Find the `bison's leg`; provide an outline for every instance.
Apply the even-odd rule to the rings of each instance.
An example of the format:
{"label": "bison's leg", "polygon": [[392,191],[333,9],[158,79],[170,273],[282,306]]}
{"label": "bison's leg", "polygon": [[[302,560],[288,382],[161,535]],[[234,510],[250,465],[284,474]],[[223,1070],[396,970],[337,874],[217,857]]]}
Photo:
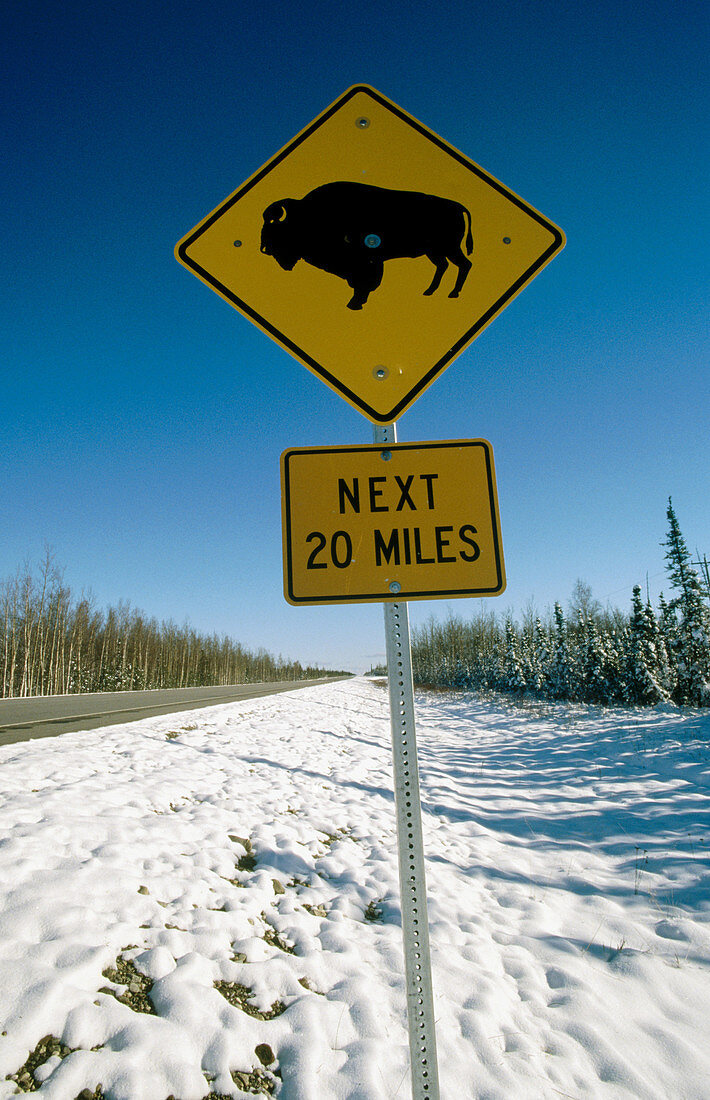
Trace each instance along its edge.
{"label": "bison's leg", "polygon": [[438,288],[448,265],[448,261],[444,255],[431,253],[426,253],[427,257],[436,269],[430,285],[424,292],[424,295],[432,295]]}
{"label": "bison's leg", "polygon": [[347,279],[348,284],[353,290],[353,296],[348,303],[348,308],[354,310],[360,310],[366,302],[370,293],[379,287],[382,280],[384,268],[383,262],[370,262],[351,272]]}
{"label": "bison's leg", "polygon": [[451,298],[457,298],[471,269],[472,265],[471,261],[459,249],[454,253],[447,257],[457,266],[458,270],[454,289],[447,295]]}

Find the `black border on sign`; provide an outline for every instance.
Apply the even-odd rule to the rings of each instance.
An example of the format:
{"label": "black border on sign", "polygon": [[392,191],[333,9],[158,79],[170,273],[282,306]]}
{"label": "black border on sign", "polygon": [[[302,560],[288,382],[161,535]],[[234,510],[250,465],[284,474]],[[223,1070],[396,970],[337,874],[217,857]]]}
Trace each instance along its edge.
{"label": "black border on sign", "polygon": [[[417,397],[534,276],[564,244],[564,238],[559,229],[524,201],[415,119],[367,85],[355,85],[269,161],[178,245],[177,254],[184,264],[282,346],[324,380],[375,423],[387,424],[392,422],[414,403]],[[390,411],[380,414],[254,309],[188,255],[190,246],[227,211],[358,93],[366,94],[508,199],[552,234],[553,240],[550,246],[454,344]]]}
{"label": "black border on sign", "polygon": [[384,450],[382,445],[364,445],[302,448],[285,451],[282,455],[283,495],[284,588],[287,601],[295,605],[320,605],[368,602],[398,602],[416,599],[428,599],[452,597],[474,597],[500,595],[505,589],[498,511],[496,505],[497,497],[493,472],[492,449],[487,440],[457,440],[419,443],[387,444],[387,451],[417,451],[456,447],[461,448],[482,447],[484,452],[489,505],[492,525],[497,584],[492,588],[403,590],[395,595],[387,595],[380,592],[354,595],[310,596],[298,596],[294,593],[291,513],[291,491],[290,462],[293,457],[316,455],[345,454],[358,454]]}

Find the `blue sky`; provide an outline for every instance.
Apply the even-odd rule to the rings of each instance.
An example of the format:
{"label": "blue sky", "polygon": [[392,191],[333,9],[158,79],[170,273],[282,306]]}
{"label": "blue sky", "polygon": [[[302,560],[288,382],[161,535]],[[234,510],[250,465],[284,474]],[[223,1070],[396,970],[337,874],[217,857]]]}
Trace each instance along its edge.
{"label": "blue sky", "polygon": [[[603,601],[627,607],[634,583],[667,589],[662,550],[669,494],[689,546],[710,555],[707,317],[708,7],[699,3],[361,3],[354,7],[316,3],[39,3],[3,6],[2,212],[0,578],[51,546],[71,588],[91,590],[99,607],[126,599],[149,614],[234,636],[249,647],[358,670],[381,658],[384,648],[381,606],[289,607],[282,596],[279,455],[289,447],[371,442],[371,424],[183,268],[172,257],[175,242],[350,85],[368,82],[460,149],[565,230],[568,245],[398,421],[401,441],[486,437],[495,453],[508,586],[504,595],[481,604],[501,612],[567,601],[578,577]],[[476,613],[479,600],[411,603],[411,620]]]}

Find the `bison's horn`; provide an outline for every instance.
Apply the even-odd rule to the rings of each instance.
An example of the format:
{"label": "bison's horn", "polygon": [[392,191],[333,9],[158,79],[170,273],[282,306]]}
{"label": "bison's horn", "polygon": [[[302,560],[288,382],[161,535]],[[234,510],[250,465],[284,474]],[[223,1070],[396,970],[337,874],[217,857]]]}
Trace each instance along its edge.
{"label": "bison's horn", "polygon": [[284,221],[287,215],[287,205],[290,200],[282,200],[273,203],[265,210],[263,215],[265,223],[271,223]]}

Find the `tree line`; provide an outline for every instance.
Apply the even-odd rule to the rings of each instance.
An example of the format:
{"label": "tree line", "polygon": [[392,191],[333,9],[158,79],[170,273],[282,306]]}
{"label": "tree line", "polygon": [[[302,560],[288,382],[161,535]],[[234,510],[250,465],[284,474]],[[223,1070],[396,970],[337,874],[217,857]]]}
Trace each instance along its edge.
{"label": "tree line", "polygon": [[311,679],[333,672],[274,657],[263,649],[252,652],[230,637],[200,634],[190,626],[158,621],[124,602],[104,610],[97,609],[91,596],[74,597],[48,551],[38,568],[27,566],[0,584],[0,697],[7,697],[142,689],[226,685],[241,683]]}
{"label": "tree line", "polygon": [[707,578],[696,573],[670,499],[667,508],[666,568],[672,596],[666,600],[661,593],[658,609],[654,611],[648,598],[644,602],[639,584],[633,588],[629,611],[603,609],[584,582],[578,581],[566,616],[559,602],[545,622],[531,610],[519,624],[509,617],[501,621],[494,613],[482,614],[467,622],[455,617],[442,624],[432,620],[412,632],[412,660],[415,683],[462,689],[493,689],[517,695],[600,704],[652,705],[664,701],[696,706],[710,706],[710,595]]}

